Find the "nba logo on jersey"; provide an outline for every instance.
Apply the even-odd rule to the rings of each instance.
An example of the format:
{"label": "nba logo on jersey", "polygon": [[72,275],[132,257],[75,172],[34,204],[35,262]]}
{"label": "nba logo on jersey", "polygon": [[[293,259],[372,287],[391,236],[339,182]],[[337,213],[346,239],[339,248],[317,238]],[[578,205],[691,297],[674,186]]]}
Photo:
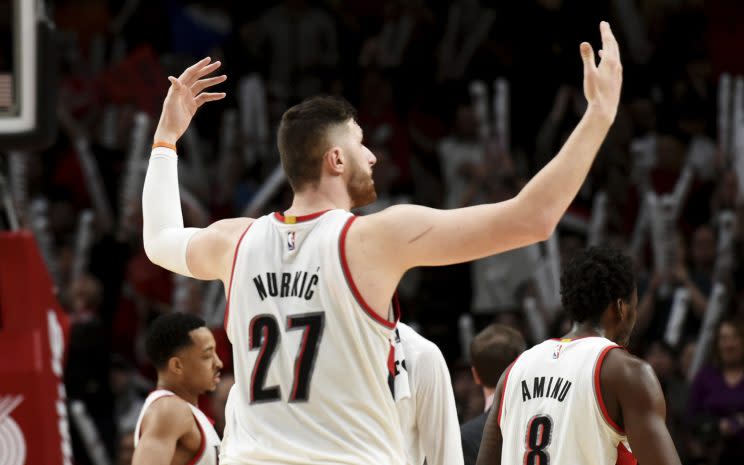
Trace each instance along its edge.
{"label": "nba logo on jersey", "polygon": [[563,346],[561,344],[557,344],[553,352],[552,358],[554,359],[558,359],[559,357]]}
{"label": "nba logo on jersey", "polygon": [[287,246],[289,251],[293,251],[295,248],[295,233],[296,232],[292,231],[287,233]]}

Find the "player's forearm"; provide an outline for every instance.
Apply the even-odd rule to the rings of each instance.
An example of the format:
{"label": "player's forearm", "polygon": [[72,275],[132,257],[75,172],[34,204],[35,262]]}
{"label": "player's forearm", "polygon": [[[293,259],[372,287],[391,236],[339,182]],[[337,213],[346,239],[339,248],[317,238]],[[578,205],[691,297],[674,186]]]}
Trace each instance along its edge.
{"label": "player's forearm", "polygon": [[594,111],[590,107],[556,156],[539,172],[535,175],[519,194],[517,198],[523,208],[535,214],[549,234],[555,227],[573,200],[584,181],[599,149],[611,125],[611,121],[604,115]]}
{"label": "player's forearm", "polygon": [[142,207],[143,215],[143,242],[145,251],[148,257],[152,262],[169,270],[187,276],[192,276],[186,263],[186,250],[189,240],[198,229],[194,228],[184,228],[179,192],[177,166],[177,156],[175,151],[164,147],[158,147],[153,149],[150,159],[143,189]]}

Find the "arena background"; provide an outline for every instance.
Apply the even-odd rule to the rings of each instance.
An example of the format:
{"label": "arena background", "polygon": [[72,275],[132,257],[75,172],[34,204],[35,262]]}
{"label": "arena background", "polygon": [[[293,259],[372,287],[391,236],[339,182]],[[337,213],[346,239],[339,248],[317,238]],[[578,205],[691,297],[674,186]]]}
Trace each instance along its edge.
{"label": "arena background", "polygon": [[[460,420],[464,422],[482,412],[483,396],[470,375],[467,348],[473,334],[493,320],[517,327],[531,343],[562,334],[567,328],[556,284],[561,265],[578,248],[602,243],[621,247],[637,260],[640,317],[629,350],[651,362],[666,394],[668,425],[684,464],[716,464],[744,449],[744,408],[735,402],[724,413],[707,411],[700,378],[720,371],[721,351],[731,347],[716,344],[718,322],[725,316],[743,316],[744,268],[744,34],[744,3],[734,0],[528,0],[518,1],[330,0],[326,1],[152,0],[60,0],[41,2],[54,29],[54,47],[40,61],[52,62],[57,81],[38,95],[55,116],[47,147],[0,143],[0,167],[11,199],[0,216],[4,229],[13,229],[13,217],[34,235],[68,325],[64,378],[75,464],[130,464],[135,418],[154,381],[154,369],[145,361],[142,336],[157,315],[175,310],[200,314],[213,327],[227,372],[232,368],[230,348],[221,325],[225,300],[220,286],[179,277],[148,262],[141,243],[141,191],[150,143],[170,75],[205,56],[221,60],[229,81],[221,85],[228,98],[204,106],[179,144],[181,192],[186,225],[202,227],[219,218],[283,211],[292,198],[278,167],[275,137],[276,122],[287,107],[318,93],[342,95],[356,106],[367,144],[379,160],[374,174],[380,200],[360,214],[407,201],[445,209],[509,198],[554,155],[583,110],[582,69],[578,46],[585,39],[599,49],[598,21],[610,20],[621,47],[625,79],[621,109],[590,175],[553,237],[548,242],[465,265],[412,270],[400,284],[403,318],[440,347],[451,369]],[[43,283],[35,267],[8,269],[13,248],[5,247],[0,270],[18,282]],[[229,381],[227,376],[216,393],[203,399],[202,407],[220,423]],[[9,317],[0,318],[0,348],[7,353],[3,374],[10,373]],[[0,414],[19,400],[1,398]],[[1,1],[4,14],[13,0]],[[739,326],[739,357],[744,335]]]}

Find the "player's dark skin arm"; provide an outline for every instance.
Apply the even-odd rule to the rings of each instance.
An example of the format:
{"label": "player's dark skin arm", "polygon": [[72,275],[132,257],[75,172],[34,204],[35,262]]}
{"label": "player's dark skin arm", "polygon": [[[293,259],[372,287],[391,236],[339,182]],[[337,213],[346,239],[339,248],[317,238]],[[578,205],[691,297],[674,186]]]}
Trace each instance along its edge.
{"label": "player's dark skin arm", "polygon": [[610,351],[605,358],[600,374],[601,390],[609,415],[616,423],[624,428],[632,451],[639,463],[659,465],[680,465],[680,460],[665,423],[666,407],[662,389],[651,367],[647,363],[623,350],[617,349]]}
{"label": "player's dark skin arm", "polygon": [[[632,451],[639,463],[659,465],[680,465],[680,460],[665,423],[666,407],[661,387],[651,367],[643,361],[620,349],[610,350],[605,358],[600,374],[600,382],[603,398],[609,415],[616,423],[624,428]],[[478,458],[477,465],[501,465],[502,436],[498,422],[498,409],[503,392],[504,374],[497,385],[494,405],[485,427]]]}

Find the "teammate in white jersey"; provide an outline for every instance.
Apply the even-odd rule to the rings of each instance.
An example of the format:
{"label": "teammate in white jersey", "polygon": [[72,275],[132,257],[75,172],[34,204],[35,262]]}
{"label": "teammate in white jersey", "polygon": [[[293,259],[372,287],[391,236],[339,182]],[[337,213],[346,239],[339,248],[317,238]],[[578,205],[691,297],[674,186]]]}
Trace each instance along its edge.
{"label": "teammate in white jersey", "polygon": [[218,465],[220,439],[208,417],[197,406],[198,396],[215,389],[218,383],[222,364],[216,353],[214,337],[202,319],[190,314],[172,313],[159,317],[151,326],[146,337],[146,353],[158,372],[157,388],[146,399],[137,422],[134,434],[135,448],[132,465]]}
{"label": "teammate in white jersey", "polygon": [[424,338],[407,325],[400,322],[396,325],[395,353],[396,361],[395,392],[397,408],[410,465],[454,465],[463,464],[462,444],[459,439],[459,426],[453,390],[448,367],[440,350],[434,343]]}
{"label": "teammate in white jersey", "polygon": [[180,206],[175,145],[202,103],[223,98],[224,94],[203,91],[223,81],[226,76],[206,77],[221,65],[204,58],[171,82],[156,132],[143,193],[143,235],[145,251],[154,263],[186,276],[223,282],[228,298],[227,332],[233,344],[236,382],[227,404],[227,423],[221,458],[223,464],[282,463],[404,464],[407,460],[392,392],[388,384],[394,369],[393,332],[397,316],[390,303],[401,276],[411,267],[456,264],[547,239],[579,189],[615,117],[619,100],[622,76],[617,47],[607,22],[601,24],[604,52],[598,67],[589,43],[581,44],[588,109],[559,153],[512,199],[499,203],[445,211],[411,205],[396,206],[358,219],[348,211],[376,200],[372,171],[377,158],[364,146],[362,130],[356,122],[353,108],[340,98],[312,98],[284,112],[277,138],[282,165],[295,197],[288,211],[258,218],[239,218],[219,221],[204,229],[184,228]]}
{"label": "teammate in white jersey", "polygon": [[638,299],[631,259],[615,249],[591,248],[579,253],[569,261],[561,277],[562,305],[575,321],[572,330],[561,338],[544,341],[520,355],[505,372],[497,386],[497,406],[488,417],[477,465],[513,464],[536,465],[564,464],[581,465],[632,465],[636,464],[679,465],[680,461],[665,423],[665,402],[660,385],[652,369],[647,363],[624,350],[636,320]]}

